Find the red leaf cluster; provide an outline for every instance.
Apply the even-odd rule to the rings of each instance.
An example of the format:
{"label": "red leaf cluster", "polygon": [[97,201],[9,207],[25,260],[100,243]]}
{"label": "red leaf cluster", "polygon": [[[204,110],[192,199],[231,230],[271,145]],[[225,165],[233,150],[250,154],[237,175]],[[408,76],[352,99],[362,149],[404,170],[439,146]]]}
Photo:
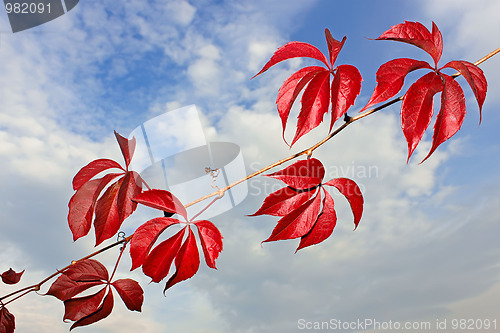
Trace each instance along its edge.
{"label": "red leaf cluster", "polygon": [[434,68],[427,62],[406,58],[394,59],[382,65],[376,73],[377,85],[368,103],[361,111],[365,110],[394,96],[402,89],[406,75],[415,70],[424,68],[433,70],[413,83],[404,96],[401,112],[401,126],[408,144],[408,161],[429,126],[433,115],[433,99],[436,94],[441,93],[441,106],[435,122],[432,146],[430,151],[424,160],[432,154],[440,144],[452,137],[461,128],[466,112],[466,108],[464,94],[460,86],[452,77],[440,71],[445,68],[453,68],[462,74],[472,89],[479,106],[480,120],[482,106],[485,99],[487,88],[486,79],[481,69],[475,65],[466,61],[451,61],[440,68],[437,67],[443,48],[443,42],[441,33],[436,25],[432,23],[432,33],[419,22],[406,22],[392,27],[381,35],[377,40],[392,40],[412,44],[426,51],[434,59]]}
{"label": "red leaf cluster", "polygon": [[[98,261],[91,259],[85,259],[74,264],[60,275],[58,279],[52,284],[47,294],[55,297],[64,302],[65,310],[63,320],[75,321],[69,330],[81,326],[89,325],[105,318],[111,313],[114,305],[114,300],[111,286],[116,290],[127,308],[132,311],[141,311],[143,300],[143,291],[139,284],[135,281],[130,279],[119,279],[111,283],[107,269]],[[75,297],[90,288],[101,286],[98,292],[84,296]]]}
{"label": "red leaf cluster", "polygon": [[354,217],[355,229],[358,225],[363,211],[363,195],[355,182],[346,178],[338,178],[322,183],[325,174],[325,170],[321,162],[314,158],[304,160],[300,160],[282,170],[266,176],[283,181],[288,186],[272,193],[267,197],[259,210],[251,216],[270,215],[281,217],[269,238],[262,242],[301,238],[297,251],[305,247],[317,244],[328,238],[333,233],[337,219],[334,207],[334,201],[330,194],[325,190],[324,185],[335,187],[338,191],[346,197],[351,207]]}
{"label": "red leaf cluster", "polygon": [[[329,59],[318,49],[309,43],[297,42],[290,42],[279,48],[256,76],[260,75],[274,65],[285,60],[297,57],[309,57],[320,61],[327,67],[313,66],[303,68],[294,73],[284,82],[279,91],[276,103],[283,127],[283,138],[290,111],[299,94],[303,91],[301,103],[302,107],[298,117],[296,133],[290,146],[294,144],[299,138],[318,126],[323,120],[324,116],[329,110],[331,104],[331,118],[330,131],[335,123],[353,105],[356,97],[360,94],[362,77],[357,68],[351,65],[342,65],[334,67],[336,59],[345,42],[346,36],[340,41],[333,38],[329,30],[325,28],[325,35],[329,53]],[[332,75],[334,80],[329,82]]]}
{"label": "red leaf cluster", "polygon": [[1,278],[4,284],[17,284],[20,280],[24,272],[24,270],[18,273],[16,272],[11,268],[10,269],[6,271],[1,274]]}
{"label": "red leaf cluster", "polygon": [[[158,283],[169,275],[170,269],[174,261],[176,271],[171,275],[166,284],[164,291],[176,284],[192,277],[198,271],[200,263],[199,253],[195,236],[190,225],[196,225],[206,264],[210,267],[216,269],[215,262],[222,250],[222,236],[219,230],[208,220],[188,221],[186,210],[179,200],[169,191],[153,189],[142,193],[134,198],[135,202],[166,212],[182,215],[186,222],[170,217],[163,217],[155,218],[146,222],[137,229],[132,237],[130,244],[130,253],[132,260],[132,270],[141,266],[145,275],[151,277],[152,281]],[[171,226],[181,224],[187,225],[172,236],[153,247],[161,234]]]}
{"label": "red leaf cluster", "polygon": [[[76,192],[72,197],[69,203],[68,223],[75,240],[88,234],[91,228],[93,218],[95,214],[94,225],[96,240],[96,246],[115,235],[124,221],[136,208],[137,204],[130,199],[142,192],[142,180],[139,174],[134,171],[129,171],[128,168],[135,149],[136,139],[129,140],[114,132],[125,161],[125,168],[115,161],[108,159],[99,159],[91,162],[80,170],[73,179],[73,188]],[[93,178],[102,172],[113,168],[122,170],[117,173],[109,173],[100,178]],[[109,186],[107,185],[118,177],[120,178]],[[108,186],[104,193],[100,194]]]}

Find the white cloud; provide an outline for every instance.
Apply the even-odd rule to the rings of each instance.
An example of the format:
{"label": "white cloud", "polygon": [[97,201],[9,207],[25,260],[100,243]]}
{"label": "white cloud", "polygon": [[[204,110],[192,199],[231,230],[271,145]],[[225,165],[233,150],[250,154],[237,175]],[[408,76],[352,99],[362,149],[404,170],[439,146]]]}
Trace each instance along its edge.
{"label": "white cloud", "polygon": [[[72,177],[83,164],[100,156],[122,161],[110,128],[133,126],[154,114],[196,102],[205,114],[210,140],[227,140],[241,145],[249,171],[285,157],[325,136],[325,125],[303,138],[291,152],[281,140],[281,122],[275,111],[275,93],[285,76],[301,64],[293,61],[255,80],[248,81],[297,26],[296,20],[314,4],[295,1],[283,7],[281,2],[241,2],[210,6],[195,2],[149,2],[150,8],[136,1],[117,2],[107,1],[82,4],[50,25],[50,30],[65,29],[66,33],[30,33],[0,36],[0,109],[0,157],[2,161],[0,215],[2,250],[0,262],[27,270],[22,283],[34,281],[92,250],[93,237],[73,243],[65,221]],[[483,191],[485,185],[450,184],[442,179],[457,166],[449,163],[459,154],[466,155],[469,149],[457,144],[444,144],[429,160],[418,166],[430,147],[430,137],[425,137],[409,166],[405,165],[407,149],[399,127],[398,109],[390,108],[353,124],[313,154],[322,160],[332,178],[343,172],[363,186],[366,201],[365,214],[358,229],[353,233],[352,215],[344,197],[334,196],[339,220],[334,236],[316,247],[294,253],[297,241],[259,245],[271,232],[277,219],[242,217],[256,211],[271,187],[278,184],[261,177],[251,182],[250,196],[242,206],[215,219],[224,236],[224,249],[217,264],[218,272],[204,268],[192,279],[175,287],[163,297],[163,285],[152,284],[139,272],[132,272],[147,291],[143,314],[129,313],[117,299],[117,311],[104,321],[82,331],[96,332],[133,331],[162,332],[166,330],[192,332],[288,332],[297,330],[297,319],[317,320],[367,318],[401,320],[452,316],[477,308],[477,315],[485,313],[474,304],[482,303],[497,309],[498,301],[487,292],[496,288],[498,248],[498,178],[489,180],[490,189]],[[445,35],[447,46],[460,44],[460,31],[468,40],[460,50],[468,57],[481,56],[492,41],[480,31],[493,31],[496,21],[477,18],[496,14],[493,1],[489,11],[466,3],[465,7],[443,6],[435,1],[428,5]],[[34,295],[9,306],[23,332],[64,332],[69,326],[62,323],[62,304]],[[108,109],[110,101],[105,96],[119,89],[124,93],[110,102],[132,103],[129,93],[144,99],[147,106],[140,115],[119,107]],[[152,66],[166,88],[147,87],[140,74]],[[493,92],[498,85],[495,66],[485,64]],[[458,26],[445,8],[451,8],[463,18]],[[130,76],[138,81],[130,87],[118,88]],[[116,253],[108,253],[103,258],[112,265]],[[129,232],[142,215],[123,228]],[[165,53],[163,58],[147,58],[156,53]],[[494,98],[487,97],[493,110]],[[121,274],[127,274],[127,262]]]}

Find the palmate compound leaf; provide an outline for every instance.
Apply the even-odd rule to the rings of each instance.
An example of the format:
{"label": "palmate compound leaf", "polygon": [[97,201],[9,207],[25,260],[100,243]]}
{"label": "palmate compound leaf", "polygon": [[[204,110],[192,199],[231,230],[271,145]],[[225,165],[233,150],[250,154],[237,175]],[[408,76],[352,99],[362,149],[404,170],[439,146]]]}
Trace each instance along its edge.
{"label": "palmate compound leaf", "polygon": [[0,305],[0,333],[13,333],[15,329],[15,317],[9,312],[7,308],[2,305]]}
{"label": "palmate compound leaf", "polygon": [[[96,234],[96,246],[115,235],[125,219],[135,211],[137,204],[130,200],[142,192],[143,179],[136,172],[127,170],[135,147],[135,139],[129,140],[114,132],[125,160],[126,168],[121,167],[117,162],[106,159],[95,160],[82,168],[73,179],[73,186],[76,191],[69,203],[68,223],[75,241],[89,233],[95,215],[94,223]],[[112,168],[119,168],[124,172],[107,174],[100,178],[93,179],[97,174]],[[121,177],[110,185],[105,192],[101,194],[108,184],[117,177]]]}
{"label": "palmate compound leaf", "polygon": [[[281,217],[269,238],[262,242],[301,238],[298,250],[321,242],[329,237],[332,233],[337,220],[332,197],[325,190],[323,185],[333,186],[339,190],[347,199],[350,204],[354,217],[355,228],[359,223],[363,210],[363,199],[361,191],[355,182],[346,178],[333,179],[321,185],[324,174],[324,168],[319,160],[309,159],[296,162],[285,169],[268,176],[282,180],[290,186],[272,193],[267,197],[259,210],[251,216],[266,215],[272,215]],[[301,189],[293,188],[296,184]],[[321,200],[321,192],[323,192],[323,200]]]}
{"label": "palmate compound leaf", "polygon": [[[303,91],[301,102],[302,106],[298,118],[296,131],[291,146],[311,130],[319,126],[331,105],[332,109],[331,130],[335,121],[347,112],[348,108],[353,105],[355,98],[359,95],[362,79],[360,73],[353,65],[342,65],[335,68],[333,66],[336,59],[345,42],[346,36],[340,41],[334,39],[329,30],[325,28],[325,35],[329,52],[329,60],[317,48],[307,43],[295,42],[289,43],[278,49],[257,75],[259,75],[277,63],[295,57],[309,57],[321,61],[326,67],[311,66],[301,69],[290,76],[280,88],[276,102],[283,129],[283,137],[285,141],[284,134],[290,111],[298,95]],[[333,80],[330,84],[330,76],[333,76]]]}
{"label": "palmate compound leaf", "polygon": [[[88,325],[96,322],[109,316],[113,308],[113,295],[110,286],[114,287],[129,310],[134,311],[141,311],[143,300],[143,290],[137,282],[130,279],[122,279],[113,282],[109,281],[109,275],[107,270],[99,261],[92,259],[85,259],[87,260],[78,261],[60,275],[56,281],[51,285],[47,294],[55,297],[64,302],[65,308],[65,312],[63,320],[69,320],[74,322],[70,330],[76,327]],[[100,285],[104,287],[92,294],[78,297],[74,297],[92,288]]]}
{"label": "palmate compound leaf", "polygon": [[[175,263],[176,270],[167,281],[164,291],[178,283],[192,277],[198,270],[200,262],[198,249],[195,236],[191,229],[191,225],[196,225],[207,265],[212,268],[216,269],[215,262],[223,248],[222,237],[219,230],[210,222],[205,220],[193,221],[188,221],[186,210],[180,201],[170,192],[162,190],[150,190],[139,195],[134,200],[141,204],[161,210],[179,214],[186,218],[186,223],[172,217],[158,217],[146,222],[138,228],[132,237],[130,244],[130,253],[132,260],[132,270],[142,266],[143,273],[151,278],[153,282],[159,282],[169,275],[172,264]],[[182,229],[167,239],[154,246],[160,235],[172,225],[186,224]]]}
{"label": "palmate compound leaf", "polygon": [[408,161],[420,141],[432,118],[433,112],[433,96],[442,91],[441,100],[441,108],[434,127],[433,144],[431,150],[424,161],[434,152],[437,147],[456,133],[460,128],[466,113],[464,98],[462,88],[450,77],[440,71],[445,68],[452,68],[460,72],[468,82],[478,102],[481,123],[481,112],[487,90],[487,83],[483,71],[474,64],[464,61],[450,61],[444,66],[438,69],[437,64],[442,54],[443,44],[441,33],[433,22],[432,33],[419,22],[406,22],[393,27],[381,35],[377,40],[393,40],[412,44],[423,49],[433,57],[435,64],[434,68],[424,62],[411,59],[399,59],[393,60],[381,66],[377,73],[377,86],[369,102],[361,111],[375,104],[380,103],[395,95],[401,88],[406,74],[416,69],[423,68],[433,69],[433,72],[426,74],[412,84],[404,96],[401,112],[401,121],[403,132],[408,144]]}

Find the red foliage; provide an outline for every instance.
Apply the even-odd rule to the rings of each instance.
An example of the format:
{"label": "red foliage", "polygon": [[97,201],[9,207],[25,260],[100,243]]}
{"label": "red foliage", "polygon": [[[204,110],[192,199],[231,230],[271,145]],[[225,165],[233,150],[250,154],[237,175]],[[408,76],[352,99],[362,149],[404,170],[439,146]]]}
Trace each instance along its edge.
{"label": "red foliage", "polygon": [[[60,275],[56,281],[52,284],[47,294],[55,297],[64,302],[65,310],[63,320],[75,321],[69,330],[79,326],[89,325],[107,317],[112,311],[114,303],[112,289],[110,286],[114,287],[125,304],[128,309],[132,311],[141,311],[143,300],[143,291],[139,284],[135,281],[130,279],[119,279],[111,283],[107,269],[98,261],[91,259],[85,259],[74,264]],[[79,297],[74,297],[89,289],[98,286],[103,286],[100,290],[92,294]]]}
{"label": "red foliage", "polygon": [[[94,224],[96,239],[96,246],[115,235],[126,218],[131,215],[138,205],[130,199],[142,192],[142,180],[139,174],[128,169],[135,147],[135,139],[129,140],[114,132],[125,160],[125,169],[116,162],[108,159],[99,159],[91,162],[79,171],[73,180],[73,187],[76,192],[72,197],[69,203],[68,223],[73,235],[74,240],[87,235],[91,228],[93,216],[95,215]],[[113,173],[107,174],[101,178],[93,179],[97,174],[113,168],[121,169],[122,173]],[[121,177],[109,186],[102,196],[101,193],[108,184],[117,177]]]}
{"label": "red foliage", "polygon": [[[169,275],[170,269],[174,261],[176,270],[167,281],[164,291],[181,281],[191,278],[198,270],[200,262],[199,253],[194,234],[190,226],[194,224],[197,228],[206,263],[210,267],[216,269],[215,261],[222,250],[222,236],[217,228],[210,222],[205,220],[193,221],[188,221],[186,210],[178,198],[168,191],[153,189],[142,193],[134,198],[134,201],[150,207],[171,213],[176,213],[182,216],[186,222],[170,217],[160,217],[147,221],[136,230],[131,240],[130,253],[132,260],[132,270],[141,266],[145,275],[151,277],[152,281],[158,283]],[[170,226],[184,224],[183,228],[172,236],[153,247],[160,235]]]}
{"label": "red foliage", "polygon": [[[93,222],[97,246],[117,233],[125,219],[135,211],[138,203],[172,215],[177,214],[183,218],[160,217],[149,220],[137,228],[130,240],[131,271],[141,266],[144,273],[157,283],[169,276],[163,291],[197,274],[200,263],[199,248],[192,228],[196,227],[206,265],[216,270],[215,262],[223,248],[222,235],[214,224],[206,220],[189,221],[185,206],[171,192],[155,189],[142,192],[143,179],[136,172],[129,170],[136,144],[135,139],[129,140],[114,132],[125,162],[125,167],[110,159],[97,159],[84,166],[73,178],[74,194],[69,203],[68,223],[75,241],[89,233]],[[377,86],[363,111],[396,95],[402,88],[407,74],[419,69],[431,70],[411,85],[404,96],[401,112],[401,126],[408,145],[408,161],[421,140],[433,117],[434,97],[441,92],[440,110],[436,117],[432,146],[425,160],[444,142],[450,138],[461,128],[466,112],[464,93],[452,76],[442,73],[442,69],[449,68],[459,71],[470,86],[478,103],[480,117],[487,90],[487,82],[481,69],[467,61],[451,61],[438,69],[443,49],[441,32],[433,22],[431,32],[419,22],[407,22],[391,27],[376,40],[390,40],[412,44],[422,49],[432,57],[434,66],[424,61],[406,58],[390,60],[379,68],[376,74]],[[323,164],[315,158],[307,158],[266,176],[283,182],[288,186],[269,194],[259,209],[251,216],[270,215],[280,218],[266,242],[300,238],[297,250],[320,243],[330,237],[337,223],[334,201],[326,187],[334,187],[348,200],[354,219],[354,229],[358,227],[363,211],[364,199],[359,187],[354,181],[346,178],[338,178],[323,182],[325,171]],[[287,78],[279,90],[276,102],[284,133],[291,109],[298,96],[302,93],[301,105],[295,134],[290,147],[301,137],[321,124],[325,114],[331,110],[330,132],[336,121],[346,114],[360,92],[362,78],[357,68],[351,65],[333,66],[347,38],[340,41],[333,38],[329,30],[325,29],[328,57],[313,45],[301,42],[290,42],[279,48],[255,77],[282,61],[298,57],[308,57],[319,61],[325,66],[311,66],[300,69]],[[71,328],[88,325],[105,318],[112,312],[114,304],[113,288],[130,311],[140,311],[143,303],[143,290],[136,281],[129,279],[112,280],[104,266],[94,259],[86,259],[74,263],[62,272],[47,293],[64,302],[65,312],[63,319],[73,321]],[[0,333],[12,333],[15,328],[15,318],[0,300]],[[3,283],[12,284],[18,283],[24,271],[18,273],[11,269],[1,274]],[[176,228],[172,235],[156,244],[161,235]],[[117,172],[97,176],[112,169]],[[171,273],[173,263],[176,271]]]}
{"label": "red foliage", "polygon": [[[297,57],[309,57],[320,61],[327,67],[312,66],[303,68],[293,74],[284,82],[279,91],[276,103],[281,120],[284,134],[290,111],[296,99],[302,90],[304,89],[301,102],[302,106],[298,117],[297,130],[291,144],[292,145],[301,137],[319,125],[323,120],[324,115],[329,111],[331,105],[332,115],[330,129],[331,130],[335,121],[344,115],[360,93],[362,77],[357,68],[351,65],[342,65],[334,67],[336,59],[345,42],[346,36],[340,41],[334,39],[329,30],[325,28],[325,35],[329,52],[329,59],[317,48],[307,43],[299,42],[290,42],[279,48],[256,76],[260,75],[274,65],[285,60]],[[330,76],[334,77],[330,84]]]}
{"label": "red foliage", "polygon": [[482,107],[486,95],[487,87],[486,79],[481,69],[474,64],[464,61],[452,61],[439,68],[437,66],[443,50],[443,44],[441,32],[433,22],[431,32],[419,22],[406,22],[392,27],[381,35],[377,40],[392,40],[412,44],[426,51],[434,59],[434,68],[427,62],[404,58],[392,60],[382,65],[376,73],[377,85],[368,103],[361,111],[363,111],[376,104],[383,102],[397,94],[403,86],[404,79],[408,73],[421,68],[431,69],[433,71],[423,76],[411,85],[404,97],[401,110],[401,119],[402,129],[408,144],[408,161],[430,123],[433,115],[433,96],[441,92],[441,107],[436,119],[431,150],[424,160],[428,158],[440,144],[452,137],[461,128],[466,112],[464,93],[459,84],[450,76],[441,72],[445,68],[453,68],[462,74],[472,89],[479,105],[480,120]]}
{"label": "red foliage", "polygon": [[[266,176],[283,181],[289,186],[272,193],[267,197],[259,210],[251,216],[266,215],[272,215],[281,217],[269,238],[263,242],[301,238],[297,251],[305,247],[320,243],[331,235],[336,225],[337,218],[334,208],[334,201],[330,194],[325,190],[324,185],[335,187],[347,198],[354,216],[355,228],[359,223],[363,209],[363,199],[361,191],[354,181],[344,178],[333,179],[325,183],[322,183],[325,171],[321,162],[314,158],[298,161],[282,170]],[[324,195],[321,201],[321,191]]]}

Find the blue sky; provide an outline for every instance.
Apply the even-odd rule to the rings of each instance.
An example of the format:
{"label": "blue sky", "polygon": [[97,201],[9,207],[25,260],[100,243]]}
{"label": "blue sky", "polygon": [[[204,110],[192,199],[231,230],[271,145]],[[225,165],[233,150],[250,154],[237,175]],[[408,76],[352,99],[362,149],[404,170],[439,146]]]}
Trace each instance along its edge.
{"label": "blue sky", "polygon": [[[361,94],[349,113],[353,114],[367,102],[375,83],[375,72],[382,63],[397,57],[413,57],[429,61],[429,55],[409,45],[371,40],[392,26],[406,20],[423,22],[428,28],[434,20],[444,36],[443,64],[452,59],[475,61],[500,46],[499,2],[455,0],[395,1],[284,1],[102,1],[82,1],[68,14],[35,28],[12,35],[5,12],[0,10],[0,246],[0,269],[27,269],[22,283],[34,283],[73,260],[93,251],[93,235],[73,243],[66,219],[72,177],[82,166],[99,157],[121,159],[113,134],[114,129],[126,135],[140,124],[167,111],[194,103],[202,113],[206,138],[211,141],[227,141],[239,144],[249,173],[324,138],[327,128],[321,127],[300,140],[291,152],[281,138],[281,124],[274,104],[278,88],[286,77],[309,61],[288,61],[250,81],[279,46],[291,40],[306,41],[325,51],[324,28],[329,28],[335,38],[348,38],[336,64],[356,64],[364,78]],[[298,321],[363,320],[423,322],[457,318],[495,319],[500,326],[500,241],[500,193],[498,128],[500,124],[500,61],[497,56],[481,65],[490,84],[480,127],[477,105],[468,86],[464,85],[468,112],[461,130],[422,164],[418,165],[431,146],[431,136],[425,136],[409,166],[406,162],[407,147],[399,125],[399,104],[355,123],[314,154],[325,163],[329,177],[348,176],[358,181],[365,194],[365,213],[358,229],[352,233],[352,216],[343,197],[335,197],[339,223],[332,237],[320,245],[294,253],[297,241],[259,245],[271,232],[277,219],[244,217],[255,212],[276,182],[260,178],[249,181],[249,197],[237,207],[212,219],[224,235],[224,248],[215,271],[204,267],[195,277],[174,287],[163,297],[163,285],[148,284],[149,280],[136,271],[130,274],[140,281],[146,293],[143,313],[129,313],[118,301],[111,317],[89,328],[78,328],[83,332],[299,332]],[[62,322],[63,306],[54,299],[32,295],[8,307],[16,315],[18,332],[66,332],[70,326]],[[128,233],[150,213],[142,209],[125,229]],[[117,253],[107,253],[98,259],[112,265]],[[129,275],[127,258],[121,267],[120,276]],[[371,168],[377,172],[364,175],[356,171]],[[1,284],[0,295],[11,290]]]}

